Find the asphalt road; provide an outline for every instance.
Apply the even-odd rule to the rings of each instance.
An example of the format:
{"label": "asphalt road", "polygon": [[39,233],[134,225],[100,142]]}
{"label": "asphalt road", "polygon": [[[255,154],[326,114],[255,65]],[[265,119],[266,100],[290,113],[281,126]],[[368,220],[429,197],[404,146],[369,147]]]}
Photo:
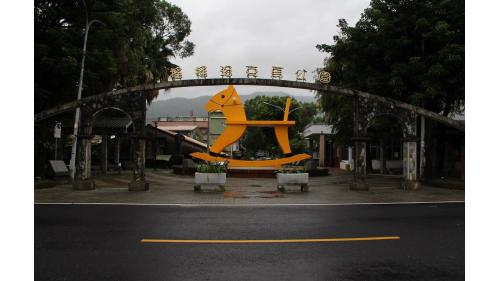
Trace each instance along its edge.
{"label": "asphalt road", "polygon": [[[248,280],[464,280],[464,203],[449,203],[445,204],[363,205],[341,206],[131,206],[107,205],[35,205],[35,280]],[[326,242],[218,244],[205,243],[142,243],[142,239],[242,240],[382,237],[397,236],[398,240]]]}

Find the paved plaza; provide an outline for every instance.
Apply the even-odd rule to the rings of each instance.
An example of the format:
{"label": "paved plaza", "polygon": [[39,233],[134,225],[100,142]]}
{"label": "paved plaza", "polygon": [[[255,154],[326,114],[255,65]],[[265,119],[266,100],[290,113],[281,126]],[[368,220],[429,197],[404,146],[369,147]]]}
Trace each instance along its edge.
{"label": "paved plaza", "polygon": [[131,179],[131,175],[127,173],[94,177],[97,189],[88,191],[74,191],[69,183],[61,183],[53,187],[34,190],[34,203],[114,203],[147,204],[331,204],[356,203],[428,202],[465,201],[465,191],[460,189],[453,189],[423,185],[419,191],[410,191],[399,189],[400,178],[393,176],[371,176],[367,179],[371,185],[370,191],[355,191],[349,190],[349,182],[351,175],[345,172],[336,170],[329,176],[315,177],[310,178],[310,192],[300,192],[300,187],[289,187],[286,192],[278,192],[276,186],[276,178],[228,178],[224,193],[212,187],[205,187],[202,192],[193,192],[193,176],[173,174],[171,170],[147,171],[147,179],[150,183],[150,191],[128,192],[128,184]]}

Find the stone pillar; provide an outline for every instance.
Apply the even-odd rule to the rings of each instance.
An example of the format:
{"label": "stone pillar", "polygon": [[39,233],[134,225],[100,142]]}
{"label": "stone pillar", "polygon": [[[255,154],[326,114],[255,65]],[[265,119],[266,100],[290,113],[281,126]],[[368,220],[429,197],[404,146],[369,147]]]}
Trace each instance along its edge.
{"label": "stone pillar", "polygon": [[108,160],[107,156],[108,152],[108,135],[105,134],[101,136],[102,140],[101,145],[101,171],[103,174],[107,174],[108,166]]}
{"label": "stone pillar", "polygon": [[118,135],[116,135],[115,140],[115,145],[114,158],[114,162],[115,170],[121,173],[120,153],[120,136]]}
{"label": "stone pillar", "polygon": [[324,134],[320,134],[319,139],[319,166],[321,167],[325,167],[325,160],[326,156],[325,149],[325,136]]}
{"label": "stone pillar", "polygon": [[418,179],[417,168],[417,143],[415,139],[405,140],[403,143],[403,177],[402,188],[406,190],[406,189],[411,190],[416,190],[420,188],[420,183]]}
{"label": "stone pillar", "polygon": [[351,190],[369,190],[369,185],[365,182],[366,174],[366,142],[369,139],[363,136],[360,136],[361,124],[360,126],[359,105],[359,97],[355,95],[354,100],[354,125],[353,123],[354,131],[353,130],[354,137],[351,139],[355,142],[354,151],[354,165],[353,182],[351,182],[350,187]]}
{"label": "stone pillar", "polygon": [[91,177],[91,143],[92,135],[78,135],[77,151],[77,155],[75,169],[75,178],[73,182],[73,188],[77,190],[90,190],[95,189],[95,184]]}
{"label": "stone pillar", "polygon": [[145,175],[145,140],[145,136],[141,135],[139,136],[134,136],[133,147],[134,145],[134,155],[133,159],[134,165],[133,176],[132,180],[129,184],[129,191],[145,191],[149,189],[149,184],[146,180]]}
{"label": "stone pillar", "polygon": [[369,190],[369,185],[366,181],[366,145],[369,138],[365,137],[356,137],[352,139],[355,143],[354,158],[354,179],[350,186],[350,190]]}

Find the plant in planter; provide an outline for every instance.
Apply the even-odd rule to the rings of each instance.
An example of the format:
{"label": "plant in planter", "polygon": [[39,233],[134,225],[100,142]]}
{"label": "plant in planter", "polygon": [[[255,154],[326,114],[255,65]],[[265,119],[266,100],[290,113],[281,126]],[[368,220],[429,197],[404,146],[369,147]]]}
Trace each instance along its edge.
{"label": "plant in planter", "polygon": [[279,191],[285,191],[285,185],[300,185],[302,191],[308,192],[309,188],[308,185],[309,173],[307,173],[303,167],[295,166],[289,167],[284,167],[277,172],[277,178],[278,184],[277,186]]}
{"label": "plant in planter", "polygon": [[195,180],[194,191],[201,191],[201,185],[217,185],[223,192],[226,181],[226,174],[227,170],[228,162],[205,162],[207,163],[198,164],[196,167]]}

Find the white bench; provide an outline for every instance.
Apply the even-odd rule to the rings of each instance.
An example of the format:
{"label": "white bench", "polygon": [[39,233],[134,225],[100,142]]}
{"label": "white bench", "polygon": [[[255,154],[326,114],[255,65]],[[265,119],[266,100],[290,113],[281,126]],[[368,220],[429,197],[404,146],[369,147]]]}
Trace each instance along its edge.
{"label": "white bench", "polygon": [[49,160],[49,162],[53,171],[55,176],[65,176],[69,175],[69,171],[64,161],[60,160]]}

